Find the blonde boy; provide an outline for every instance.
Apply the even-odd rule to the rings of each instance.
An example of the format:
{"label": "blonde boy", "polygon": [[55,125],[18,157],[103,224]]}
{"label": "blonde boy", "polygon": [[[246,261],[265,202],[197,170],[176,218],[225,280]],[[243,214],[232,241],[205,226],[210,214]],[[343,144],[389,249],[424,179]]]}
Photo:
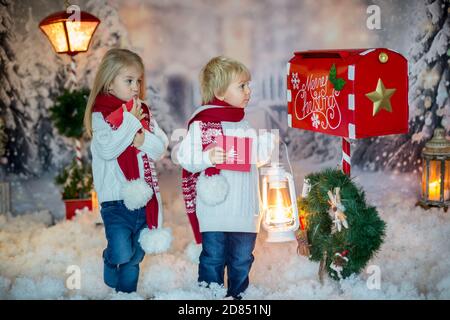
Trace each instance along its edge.
{"label": "blonde boy", "polygon": [[[178,160],[183,169],[183,191],[186,209],[197,243],[202,243],[202,251],[200,255],[198,282],[224,284],[224,269],[227,267],[228,283],[227,296],[239,300],[249,284],[249,273],[254,259],[253,252],[257,235],[260,227],[258,177],[257,166],[268,162],[275,143],[273,134],[265,134],[256,139],[256,135],[244,117],[246,108],[251,96],[249,85],[251,77],[247,67],[234,59],[221,56],[212,59],[201,69],[200,80],[203,105],[198,107],[190,119],[188,126],[189,130],[177,153]],[[215,165],[225,163],[227,154],[220,147],[209,148],[220,135],[253,138],[252,153],[256,155],[249,172],[245,172],[217,169]]]}

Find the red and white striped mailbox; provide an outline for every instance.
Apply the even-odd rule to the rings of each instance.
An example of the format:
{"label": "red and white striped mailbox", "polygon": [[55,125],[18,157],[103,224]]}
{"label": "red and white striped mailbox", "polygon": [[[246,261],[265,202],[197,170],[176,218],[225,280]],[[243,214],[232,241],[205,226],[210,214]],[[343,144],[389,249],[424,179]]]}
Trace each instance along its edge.
{"label": "red and white striped mailbox", "polygon": [[287,65],[287,83],[288,123],[290,127],[303,129],[343,137],[343,168],[346,173],[350,174],[350,150],[349,139],[363,138],[393,134],[408,133],[408,78],[407,61],[401,54],[385,48],[374,49],[332,50],[297,52]]}

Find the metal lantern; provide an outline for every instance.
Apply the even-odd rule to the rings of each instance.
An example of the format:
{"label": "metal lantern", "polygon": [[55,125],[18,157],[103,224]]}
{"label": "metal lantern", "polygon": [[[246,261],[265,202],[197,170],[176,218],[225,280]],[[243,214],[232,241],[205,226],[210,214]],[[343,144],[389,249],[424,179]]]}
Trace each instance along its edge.
{"label": "metal lantern", "polygon": [[262,190],[263,214],[263,226],[268,232],[267,242],[275,242],[296,241],[295,232],[299,226],[298,211],[296,199],[294,182],[291,174],[287,172],[278,164],[274,164],[266,170],[264,175],[263,173]]}
{"label": "metal lantern", "polygon": [[88,50],[91,39],[100,21],[98,18],[89,13],[83,11],[79,11],[79,22],[78,20],[78,15],[74,21],[72,18],[72,14],[65,11],[61,11],[50,15],[40,22],[39,26],[46,35],[57,53],[65,53],[71,55],[75,55],[80,52],[84,52]]}
{"label": "metal lantern", "polygon": [[431,206],[443,207],[446,212],[450,204],[450,141],[446,137],[444,128],[436,128],[432,139],[426,143],[422,153],[423,162],[422,181],[422,198],[418,204],[427,209]]}

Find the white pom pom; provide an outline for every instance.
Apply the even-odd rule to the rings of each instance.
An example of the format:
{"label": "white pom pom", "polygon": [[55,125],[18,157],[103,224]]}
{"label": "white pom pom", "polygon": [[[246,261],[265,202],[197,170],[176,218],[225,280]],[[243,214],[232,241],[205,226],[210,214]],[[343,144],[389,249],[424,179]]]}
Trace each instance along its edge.
{"label": "white pom pom", "polygon": [[202,244],[198,244],[194,242],[191,242],[186,248],[184,252],[185,255],[188,259],[190,261],[197,264],[199,263],[199,259],[202,249]]}
{"label": "white pom pom", "polygon": [[151,187],[146,183],[144,179],[135,179],[137,180],[128,181],[123,184],[121,191],[123,200],[124,200],[124,204],[129,210],[133,210],[138,209],[144,207],[147,203],[153,196],[153,191]]}
{"label": "white pom pom", "polygon": [[207,176],[203,174],[199,178],[197,184],[197,193],[201,201],[207,205],[212,206],[217,205],[221,203],[226,199],[229,189],[229,185],[225,177],[219,174],[218,175]]}
{"label": "white pom pom", "polygon": [[148,227],[142,230],[139,237],[139,242],[142,248],[146,253],[151,254],[163,253],[169,249],[171,245],[172,239],[171,228],[159,228],[150,230]]}

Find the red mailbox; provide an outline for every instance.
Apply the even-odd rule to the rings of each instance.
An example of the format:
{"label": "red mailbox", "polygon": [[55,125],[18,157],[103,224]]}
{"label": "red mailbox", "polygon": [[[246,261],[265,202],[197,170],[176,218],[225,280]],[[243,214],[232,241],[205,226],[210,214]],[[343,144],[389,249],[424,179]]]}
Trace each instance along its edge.
{"label": "red mailbox", "polygon": [[408,84],[407,61],[401,54],[385,48],[371,49],[336,50],[296,52],[294,57],[290,60],[287,66],[287,83],[288,123],[290,127],[314,131],[352,139],[394,134],[408,133]]}

